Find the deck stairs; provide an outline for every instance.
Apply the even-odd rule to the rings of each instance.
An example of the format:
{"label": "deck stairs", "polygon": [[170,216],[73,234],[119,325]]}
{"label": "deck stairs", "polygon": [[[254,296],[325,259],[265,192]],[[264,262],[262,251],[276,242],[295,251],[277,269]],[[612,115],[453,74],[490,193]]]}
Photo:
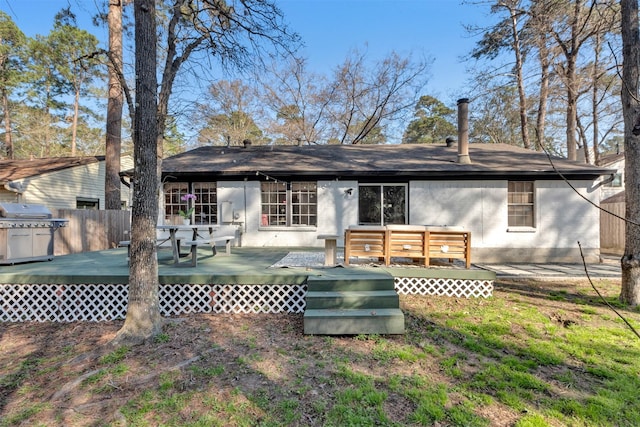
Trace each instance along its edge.
{"label": "deck stairs", "polygon": [[394,279],[391,275],[371,274],[362,274],[357,276],[345,277],[310,276],[307,282],[306,309],[304,315],[304,334],[327,335],[391,334],[404,334],[404,316],[399,307],[399,297],[394,288]]}

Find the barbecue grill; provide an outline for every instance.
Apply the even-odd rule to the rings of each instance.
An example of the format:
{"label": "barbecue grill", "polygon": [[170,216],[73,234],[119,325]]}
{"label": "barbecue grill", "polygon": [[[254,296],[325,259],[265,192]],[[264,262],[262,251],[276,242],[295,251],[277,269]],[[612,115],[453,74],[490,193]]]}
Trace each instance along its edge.
{"label": "barbecue grill", "polygon": [[36,204],[10,203],[0,203],[0,264],[13,264],[23,262],[52,260],[54,256],[54,231],[67,225],[68,219],[52,218],[52,213],[45,206]]}

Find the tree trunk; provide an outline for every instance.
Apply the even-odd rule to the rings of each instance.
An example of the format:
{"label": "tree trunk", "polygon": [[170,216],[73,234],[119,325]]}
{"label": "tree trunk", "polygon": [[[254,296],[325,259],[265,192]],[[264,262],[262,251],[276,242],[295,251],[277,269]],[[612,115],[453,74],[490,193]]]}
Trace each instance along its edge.
{"label": "tree trunk", "polygon": [[512,40],[512,45],[515,55],[516,62],[515,66],[519,100],[519,109],[521,129],[521,134],[524,148],[529,149],[531,148],[528,129],[527,102],[523,80],[523,62],[519,36],[518,29],[518,22],[516,4],[508,5],[511,20]]}
{"label": "tree trunk", "polygon": [[105,186],[105,209],[113,209],[117,210],[121,208],[121,186],[119,176],[121,165],[120,161],[121,151],[121,126],[123,106],[123,94],[117,70],[122,70],[122,58],[123,54],[122,41],[122,0],[110,0],[108,16],[110,58],[108,72],[109,77],[106,131]]}
{"label": "tree trunk", "polygon": [[538,42],[538,46],[540,66],[541,71],[539,95],[536,124],[536,142],[535,151],[542,151],[542,149],[545,145],[545,130],[547,107],[547,103],[549,95],[550,66],[549,51],[547,45],[548,39],[548,35],[543,35]]}
{"label": "tree trunk", "polygon": [[6,92],[3,88],[2,93],[2,98],[4,114],[5,138],[5,152],[8,159],[14,159],[13,146],[11,125],[11,121],[10,117],[8,97]]}
{"label": "tree trunk", "polygon": [[158,265],[156,250],[156,231],[158,212],[158,186],[156,149],[157,143],[157,97],[155,0],[134,0],[135,24],[135,45],[136,109],[134,127],[134,157],[135,163],[132,214],[131,251],[128,307],[125,322],[114,341],[117,345],[128,344],[136,344],[146,341],[161,332],[162,322],[159,305]]}
{"label": "tree trunk", "polygon": [[80,87],[78,86],[75,91],[74,104],[74,112],[72,122],[71,150],[71,156],[74,157],[76,156],[77,148],[77,128],[79,113]]}
{"label": "tree trunk", "polygon": [[566,74],[567,96],[566,125],[567,149],[567,156],[568,160],[577,160],[577,144],[576,140],[577,126],[577,100],[576,91],[575,58],[572,56],[567,57],[567,70]]}
{"label": "tree trunk", "polygon": [[620,300],[635,307],[640,304],[640,225],[640,160],[640,106],[638,86],[638,80],[640,73],[640,42],[638,12],[638,0],[621,0],[621,12],[622,20],[621,25],[623,45],[623,70],[622,99],[625,128],[624,142],[625,150],[625,185],[626,217],[625,250],[621,260],[622,275]]}

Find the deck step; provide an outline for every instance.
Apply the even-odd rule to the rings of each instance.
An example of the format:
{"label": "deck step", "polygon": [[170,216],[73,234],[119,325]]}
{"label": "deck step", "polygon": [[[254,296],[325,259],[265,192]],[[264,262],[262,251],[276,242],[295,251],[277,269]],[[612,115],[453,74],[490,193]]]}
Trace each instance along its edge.
{"label": "deck step", "polygon": [[346,335],[369,334],[404,334],[404,316],[402,312],[399,308],[392,309],[386,308],[380,309],[306,309],[304,316],[304,333],[318,335]]}
{"label": "deck step", "polygon": [[333,309],[337,308],[344,309],[372,309],[395,308],[399,308],[399,297],[395,290],[365,291],[353,291],[308,291],[306,297],[306,309]]}
{"label": "deck step", "polygon": [[352,278],[341,278],[335,279],[323,277],[310,277],[307,282],[308,290],[313,291],[372,291],[395,290],[393,276],[387,276],[373,275],[369,276],[365,275],[359,275]]}

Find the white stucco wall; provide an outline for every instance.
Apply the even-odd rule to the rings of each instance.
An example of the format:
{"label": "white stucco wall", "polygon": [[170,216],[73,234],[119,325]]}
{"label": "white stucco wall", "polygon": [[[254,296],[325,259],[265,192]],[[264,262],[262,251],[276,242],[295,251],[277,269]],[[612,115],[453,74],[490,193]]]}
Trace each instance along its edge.
{"label": "white stucco wall", "polygon": [[[563,181],[535,181],[535,227],[524,229],[508,228],[507,180],[487,180],[483,181],[412,181],[409,185],[409,224],[461,226],[472,233],[472,262],[580,262],[579,241],[589,261],[594,261],[599,255],[599,210],[586,201],[598,202],[600,188],[593,188],[591,181],[572,181],[572,185],[579,190],[580,196]],[[258,247],[321,247],[325,242],[317,239],[317,235],[328,234],[344,236],[344,230],[358,221],[358,185],[356,181],[318,181],[318,227],[261,227],[260,183],[256,181],[221,181],[217,183],[220,233],[236,232],[240,238],[239,245]],[[225,208],[232,208],[232,222],[223,222]],[[342,236],[338,241],[339,247],[344,244]]]}
{"label": "white stucco wall", "polygon": [[[324,246],[324,241],[316,239],[318,235],[327,234],[343,235],[346,228],[351,224],[357,223],[357,181],[318,181],[317,195],[318,203],[318,223],[316,227],[261,227],[261,208],[260,183],[256,181],[218,181],[217,186],[218,209],[222,210],[224,206],[230,206],[226,202],[230,202],[237,219],[230,223],[223,223],[223,214],[219,215],[220,233],[236,230],[241,236],[241,245],[247,246],[261,247],[265,246],[278,247],[294,247],[298,246],[315,247]],[[352,189],[351,195],[346,194],[346,189]],[[344,240],[340,239],[339,244],[343,244]]]}
{"label": "white stucco wall", "polygon": [[459,225],[472,232],[472,246],[475,260],[522,262],[537,260],[575,261],[579,259],[578,240],[584,251],[591,256],[598,255],[600,243],[599,238],[599,210],[586,200],[597,203],[600,189],[593,188],[591,181],[573,181],[572,185],[579,191],[580,196],[563,181],[535,181],[535,227],[523,229],[508,228],[507,181],[479,181],[439,182],[413,181],[410,186],[410,223],[415,224],[446,225]]}

